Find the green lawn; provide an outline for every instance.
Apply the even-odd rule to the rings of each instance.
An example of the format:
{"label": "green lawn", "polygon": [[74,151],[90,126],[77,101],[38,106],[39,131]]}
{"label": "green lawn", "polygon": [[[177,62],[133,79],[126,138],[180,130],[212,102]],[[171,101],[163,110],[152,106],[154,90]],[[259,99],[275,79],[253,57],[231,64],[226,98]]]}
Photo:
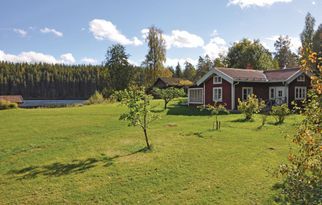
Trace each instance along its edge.
{"label": "green lawn", "polygon": [[[261,129],[257,129],[261,123],[260,116],[256,116],[254,122],[241,122],[243,115],[235,114],[221,116],[222,131],[211,131],[212,119],[204,115],[200,115],[191,108],[170,106],[167,111],[160,112],[162,119],[153,124],[150,131],[151,141],[154,147],[152,152],[145,153],[141,151],[145,144],[141,129],[133,127],[127,127],[127,123],[118,120],[120,113],[126,109],[115,104],[107,104],[69,108],[33,109],[23,109],[0,111],[0,204],[89,204],[93,203],[104,204],[271,204],[276,191],[271,188],[278,180],[271,176],[271,171],[286,159],[290,144],[289,140],[284,138],[286,134],[293,134],[301,118],[295,115],[289,116],[283,125],[276,126],[272,117],[268,117],[268,124]],[[162,101],[154,101],[161,109]]]}

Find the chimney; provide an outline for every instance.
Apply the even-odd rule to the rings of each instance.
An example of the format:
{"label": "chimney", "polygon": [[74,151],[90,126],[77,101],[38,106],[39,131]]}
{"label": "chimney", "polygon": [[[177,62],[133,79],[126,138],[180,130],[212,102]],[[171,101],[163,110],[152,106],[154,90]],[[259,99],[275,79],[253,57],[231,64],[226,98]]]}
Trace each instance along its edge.
{"label": "chimney", "polygon": [[253,71],[253,67],[249,62],[246,67],[246,69],[252,69]]}

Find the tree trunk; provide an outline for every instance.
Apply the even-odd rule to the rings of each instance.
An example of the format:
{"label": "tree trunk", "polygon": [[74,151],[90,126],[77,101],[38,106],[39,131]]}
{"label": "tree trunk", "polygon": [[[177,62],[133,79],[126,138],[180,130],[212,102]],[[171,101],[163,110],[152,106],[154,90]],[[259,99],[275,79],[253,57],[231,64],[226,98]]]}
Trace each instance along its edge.
{"label": "tree trunk", "polygon": [[148,149],[150,150],[150,146],[148,138],[147,131],[148,130],[144,129],[143,128],[145,137],[146,144]]}

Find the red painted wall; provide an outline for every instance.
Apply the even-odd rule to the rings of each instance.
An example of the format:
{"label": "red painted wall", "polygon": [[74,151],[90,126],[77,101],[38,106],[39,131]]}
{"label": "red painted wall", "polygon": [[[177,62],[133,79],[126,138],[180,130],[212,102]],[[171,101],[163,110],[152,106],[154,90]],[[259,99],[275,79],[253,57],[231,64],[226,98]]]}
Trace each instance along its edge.
{"label": "red painted wall", "polygon": [[226,108],[229,109],[231,109],[231,84],[227,81],[223,79],[221,84],[213,84],[213,77],[210,77],[209,79],[205,81],[205,104],[214,104],[213,99],[213,88],[216,87],[222,87],[223,102],[222,103],[226,104]]}
{"label": "red painted wall", "polygon": [[[305,82],[298,82],[297,79],[296,79],[289,84],[288,97],[289,95],[289,106],[291,106],[291,102],[295,100],[295,87],[298,86],[306,86],[307,88],[307,93],[308,91],[311,86],[311,79],[307,76],[305,76]],[[298,102],[296,103],[301,103],[299,102]]]}

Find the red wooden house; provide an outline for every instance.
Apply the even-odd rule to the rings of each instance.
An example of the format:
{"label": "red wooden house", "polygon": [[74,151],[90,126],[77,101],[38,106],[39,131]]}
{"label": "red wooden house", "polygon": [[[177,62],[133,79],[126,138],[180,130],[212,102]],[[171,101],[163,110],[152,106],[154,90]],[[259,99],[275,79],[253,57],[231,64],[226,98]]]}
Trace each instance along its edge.
{"label": "red wooden house", "polygon": [[310,85],[310,79],[309,74],[303,73],[300,69],[296,68],[276,70],[269,70],[265,71],[249,69],[221,68],[213,68],[192,86],[188,90],[188,105],[203,105],[212,104],[215,102],[224,103],[228,109],[234,110],[237,109],[238,99],[245,100],[250,94],[254,94],[261,99],[272,105],[286,103],[290,106],[292,101],[300,101],[306,98],[308,89]]}

